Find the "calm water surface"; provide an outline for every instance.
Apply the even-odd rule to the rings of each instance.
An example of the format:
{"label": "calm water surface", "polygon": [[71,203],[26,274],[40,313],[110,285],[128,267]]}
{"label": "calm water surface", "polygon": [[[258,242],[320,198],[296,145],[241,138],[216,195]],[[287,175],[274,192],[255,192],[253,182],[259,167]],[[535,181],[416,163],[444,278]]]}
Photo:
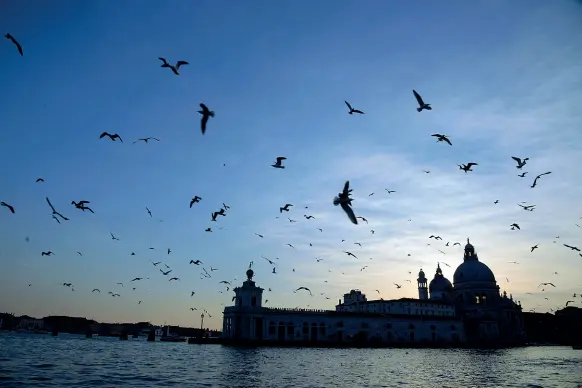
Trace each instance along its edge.
{"label": "calm water surface", "polygon": [[185,343],[149,343],[143,339],[130,339],[124,342],[114,338],[99,338],[87,339],[82,336],[60,334],[57,338],[47,335],[0,333],[0,387],[223,387],[227,388],[292,387],[302,388],[331,387],[405,387],[409,388],[450,387],[539,387],[582,388],[582,352],[568,347],[534,347],[494,351],[418,349],[340,349],[232,348],[215,345],[189,345]]}

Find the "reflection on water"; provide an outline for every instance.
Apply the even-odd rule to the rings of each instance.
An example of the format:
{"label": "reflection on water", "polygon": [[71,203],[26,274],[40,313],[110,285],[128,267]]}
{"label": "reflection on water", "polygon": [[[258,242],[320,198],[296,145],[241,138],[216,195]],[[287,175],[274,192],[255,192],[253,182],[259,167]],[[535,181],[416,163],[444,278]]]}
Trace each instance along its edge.
{"label": "reflection on water", "polygon": [[222,387],[226,388],[299,387],[355,387],[459,388],[528,387],[582,388],[582,352],[566,347],[537,347],[490,351],[446,349],[313,349],[289,348],[234,348],[211,345],[189,345],[185,343],[149,343],[142,339],[119,340],[112,338],[92,338],[62,334],[58,336],[4,333],[0,333],[0,387],[169,387]]}

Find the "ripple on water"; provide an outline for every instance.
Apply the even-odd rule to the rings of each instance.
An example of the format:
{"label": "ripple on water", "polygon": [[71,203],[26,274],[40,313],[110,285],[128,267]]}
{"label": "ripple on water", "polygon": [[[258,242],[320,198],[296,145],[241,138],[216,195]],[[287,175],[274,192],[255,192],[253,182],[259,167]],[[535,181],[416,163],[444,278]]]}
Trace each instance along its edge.
{"label": "ripple on water", "polygon": [[119,341],[114,338],[102,338],[86,339],[82,336],[62,334],[57,337],[24,334],[0,333],[0,348],[2,352],[0,375],[0,386],[109,387],[177,387],[260,388],[264,387],[293,388],[345,387],[350,388],[395,387],[418,388],[432,387],[447,388],[500,388],[577,388],[582,379],[582,352],[563,347],[526,348],[492,351],[449,349],[365,349],[235,348],[216,346],[194,346],[182,343],[149,343],[144,340]]}

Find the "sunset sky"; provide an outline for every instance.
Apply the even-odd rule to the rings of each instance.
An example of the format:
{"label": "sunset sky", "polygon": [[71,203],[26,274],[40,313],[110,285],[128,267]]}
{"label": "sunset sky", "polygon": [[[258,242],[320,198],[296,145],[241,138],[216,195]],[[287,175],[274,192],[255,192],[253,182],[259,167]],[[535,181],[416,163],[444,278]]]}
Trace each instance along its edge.
{"label": "sunset sky", "polygon": [[[211,312],[204,325],[220,329],[223,305],[230,305],[233,294],[219,281],[243,282],[250,260],[268,306],[332,309],[342,294],[356,287],[372,298],[418,297],[416,278],[421,267],[432,280],[438,261],[448,279],[461,262],[467,237],[493,272],[500,287],[522,303],[524,311],[561,309],[574,292],[582,293],[582,256],[562,245],[582,246],[582,193],[582,4],[574,0],[392,1],[370,0],[362,7],[349,0],[293,1],[86,1],[58,0],[49,2],[8,0],[1,3],[0,27],[21,42],[24,57],[8,39],[0,39],[0,200],[15,206],[15,215],[0,207],[0,311],[43,317],[50,314],[81,316],[109,322],[136,321],[198,327],[202,308]],[[355,213],[369,220],[354,226],[332,201],[347,179],[352,183]],[[202,101],[214,112],[205,135],[201,135],[199,105]],[[177,76],[161,65],[159,58],[188,61]],[[412,89],[417,90],[434,109],[418,113]],[[46,202],[46,196],[70,220],[56,223]],[[522,179],[511,156],[529,157]],[[87,200],[96,214],[75,209],[72,201]],[[98,139],[103,130],[121,135],[123,142]],[[225,217],[209,220],[224,202],[231,207]],[[464,174],[456,165],[476,161],[475,171]],[[448,134],[453,145],[436,142],[433,133]],[[285,169],[271,168],[276,156],[286,156]],[[349,115],[344,99],[366,114]],[[292,292],[301,285],[311,288],[315,296]],[[160,142],[132,142],[148,135],[159,138]],[[552,282],[557,286],[542,292],[539,282]],[[525,212],[518,203],[535,204],[535,211]],[[552,171],[538,180],[536,188],[530,187],[536,174]],[[173,270],[167,277],[159,273],[166,263]],[[287,214],[278,211],[287,202],[294,205]],[[190,199],[197,194],[202,200],[189,209]],[[262,255],[276,263],[276,275]],[[202,266],[213,276],[201,280]],[[443,241],[429,239],[430,234],[442,235]],[[188,264],[191,259],[203,261],[201,266]],[[522,230],[510,230],[511,223],[518,223]],[[71,282],[75,291],[61,285]],[[107,291],[122,295],[113,299]]]}

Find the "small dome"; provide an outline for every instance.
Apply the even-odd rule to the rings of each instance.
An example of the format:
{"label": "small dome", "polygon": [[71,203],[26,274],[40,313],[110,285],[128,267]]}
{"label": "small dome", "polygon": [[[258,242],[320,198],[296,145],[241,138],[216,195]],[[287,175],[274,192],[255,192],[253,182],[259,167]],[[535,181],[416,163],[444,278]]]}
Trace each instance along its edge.
{"label": "small dome", "polygon": [[249,268],[246,272],[246,273],[248,280],[251,280],[254,275],[254,271],[253,270]]}
{"label": "small dome", "polygon": [[418,276],[420,277],[418,278],[425,278],[425,274],[423,270],[421,269]]}
{"label": "small dome", "polygon": [[453,281],[455,285],[462,283],[476,282],[483,283],[491,283],[495,284],[496,282],[494,275],[490,268],[485,264],[477,260],[467,260],[462,263],[456,270],[453,277]]}
{"label": "small dome", "polygon": [[449,292],[453,290],[453,287],[450,281],[443,276],[441,275],[436,275],[434,279],[430,282],[429,286],[429,290],[431,293],[434,292]]}

